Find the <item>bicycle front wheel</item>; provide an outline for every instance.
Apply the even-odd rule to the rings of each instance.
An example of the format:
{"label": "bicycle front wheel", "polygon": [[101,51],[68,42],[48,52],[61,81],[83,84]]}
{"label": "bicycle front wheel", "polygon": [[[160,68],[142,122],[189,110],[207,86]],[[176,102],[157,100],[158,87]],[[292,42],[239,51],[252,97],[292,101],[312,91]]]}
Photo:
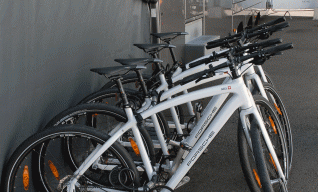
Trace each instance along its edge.
{"label": "bicycle front wheel", "polygon": [[[37,191],[41,192],[45,191],[52,192],[65,190],[66,184],[72,176],[75,170],[71,166],[67,159],[71,150],[76,157],[77,162],[81,164],[92,152],[108,140],[109,137],[93,129],[77,125],[65,125],[49,129],[31,136],[19,146],[10,159],[5,167],[3,188],[2,191],[9,192],[32,191]],[[139,177],[138,172],[133,160],[121,145],[114,143],[80,178],[76,187],[81,191],[90,188],[101,188],[125,190],[139,186]],[[65,148],[65,142],[71,142],[74,144],[72,149]],[[41,157],[38,156],[41,150]]]}
{"label": "bicycle front wheel", "polygon": [[[265,176],[269,174],[269,180],[274,180],[278,178],[277,167],[275,163],[271,157],[273,156],[269,152],[264,156],[267,158],[265,163],[266,167],[260,170],[260,167],[264,164],[258,165],[256,162],[256,158],[252,152],[255,152],[254,147],[254,142],[248,139],[252,137],[251,129],[259,129],[256,123],[252,124],[253,116],[250,116],[246,119],[248,131],[249,132],[245,133],[240,120],[238,126],[238,144],[240,160],[242,169],[247,183],[251,191],[261,192],[262,191],[267,191],[268,188],[274,188],[276,192],[280,186],[276,183],[269,186],[266,179],[264,179],[264,169],[268,172]],[[279,119],[274,108],[264,97],[257,95],[253,96],[256,106],[263,119],[265,127],[270,137],[272,143],[274,147],[276,153],[279,159],[280,166],[282,167],[285,177],[287,177],[289,169],[288,159],[288,152],[286,144],[285,134]],[[251,146],[247,143],[250,141]],[[248,134],[248,137],[245,135]]]}
{"label": "bicycle front wheel", "polygon": [[272,84],[267,83],[263,83],[264,88],[266,92],[268,98],[271,104],[275,107],[277,116],[278,116],[283,127],[284,132],[289,156],[289,172],[290,172],[292,165],[293,150],[293,146],[292,133],[287,112],[284,105],[282,100],[280,96]]}

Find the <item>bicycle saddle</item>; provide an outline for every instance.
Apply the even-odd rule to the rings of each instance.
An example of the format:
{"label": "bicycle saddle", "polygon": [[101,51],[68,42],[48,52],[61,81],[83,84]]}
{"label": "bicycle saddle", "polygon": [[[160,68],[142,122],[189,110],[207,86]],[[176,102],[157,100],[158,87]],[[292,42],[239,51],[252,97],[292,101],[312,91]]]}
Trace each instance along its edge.
{"label": "bicycle saddle", "polygon": [[159,52],[161,50],[165,48],[175,48],[176,46],[168,44],[135,44],[133,45],[141,49],[142,49],[146,52]]}
{"label": "bicycle saddle", "polygon": [[162,63],[163,61],[158,59],[152,58],[134,58],[132,59],[117,59],[113,60],[123,65],[147,65],[147,64],[156,62],[157,63]]}
{"label": "bicycle saddle", "polygon": [[171,40],[179,36],[184,35],[188,35],[188,33],[186,32],[168,32],[166,33],[151,33],[152,36],[159,38],[163,41],[165,42],[169,42]]}
{"label": "bicycle saddle", "polygon": [[136,70],[143,69],[147,68],[145,66],[137,65],[127,65],[125,66],[118,66],[112,67],[94,68],[90,69],[90,71],[98,73],[100,75],[105,75],[107,77],[115,76],[119,76],[124,74],[132,70]]}

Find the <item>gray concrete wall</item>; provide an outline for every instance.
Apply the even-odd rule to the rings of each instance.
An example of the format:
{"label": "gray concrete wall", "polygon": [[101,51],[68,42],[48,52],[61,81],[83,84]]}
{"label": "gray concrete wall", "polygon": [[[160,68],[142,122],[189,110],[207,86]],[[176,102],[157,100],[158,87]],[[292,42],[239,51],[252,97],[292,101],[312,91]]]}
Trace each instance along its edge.
{"label": "gray concrete wall", "polygon": [[0,0],[0,7],[0,139],[0,174],[4,163],[20,143],[43,126],[55,115],[65,109],[75,104],[88,94],[102,86],[108,80],[89,71],[90,68],[117,65],[112,59],[119,58],[132,58],[145,56],[143,52],[132,46],[133,43],[139,43],[150,42],[149,29],[149,13],[147,5],[140,0],[118,0],[114,1],[96,0]]}

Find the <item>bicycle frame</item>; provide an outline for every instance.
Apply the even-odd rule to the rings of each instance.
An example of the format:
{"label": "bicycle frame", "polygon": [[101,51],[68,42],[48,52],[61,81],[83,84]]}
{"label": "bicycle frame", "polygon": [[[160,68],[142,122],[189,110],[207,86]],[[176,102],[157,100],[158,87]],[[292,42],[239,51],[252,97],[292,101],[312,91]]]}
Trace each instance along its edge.
{"label": "bicycle frame", "polygon": [[[273,159],[276,164],[279,175],[283,182],[286,183],[286,180],[276,154],[266,130],[262,118],[258,112],[252,97],[242,78],[232,80],[229,77],[226,84],[219,85],[203,89],[179,96],[161,103],[141,113],[140,114],[143,119],[150,117],[156,118],[155,114],[166,109],[192,101],[208,97],[221,95],[224,94],[233,94],[233,96],[227,101],[208,127],[203,131],[205,125],[203,126],[196,125],[191,132],[189,137],[183,142],[189,144],[192,148],[192,149],[181,164],[179,167],[177,163],[173,164],[178,167],[173,175],[168,181],[167,186],[174,189],[204,151],[234,112],[238,109],[241,111],[240,116],[245,118],[248,115],[254,115],[257,121],[269,150],[272,155]],[[111,138],[100,147],[95,149],[73,175],[72,180],[69,182],[68,191],[74,191],[77,181],[92,164],[119,138],[128,130],[132,129],[137,144],[139,148],[144,167],[148,176],[149,180],[156,174],[152,167],[148,157],[137,126],[137,121],[134,116],[131,108],[124,108],[127,114],[128,120],[118,131],[113,134]],[[212,113],[216,113],[213,109],[211,104],[209,109]],[[199,120],[204,122],[204,117]],[[178,154],[177,158],[181,159],[180,155]],[[178,152],[182,153],[182,149]]]}

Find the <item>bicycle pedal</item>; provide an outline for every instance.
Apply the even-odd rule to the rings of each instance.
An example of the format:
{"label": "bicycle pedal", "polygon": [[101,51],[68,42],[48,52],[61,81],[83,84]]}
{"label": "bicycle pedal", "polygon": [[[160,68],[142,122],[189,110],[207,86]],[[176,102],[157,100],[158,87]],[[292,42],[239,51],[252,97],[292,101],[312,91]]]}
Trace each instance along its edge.
{"label": "bicycle pedal", "polygon": [[179,183],[176,187],[175,189],[176,189],[184,185],[189,182],[190,182],[190,177],[189,176],[185,176]]}
{"label": "bicycle pedal", "polygon": [[181,148],[185,150],[190,151],[192,148],[189,144],[181,142],[180,145]]}

